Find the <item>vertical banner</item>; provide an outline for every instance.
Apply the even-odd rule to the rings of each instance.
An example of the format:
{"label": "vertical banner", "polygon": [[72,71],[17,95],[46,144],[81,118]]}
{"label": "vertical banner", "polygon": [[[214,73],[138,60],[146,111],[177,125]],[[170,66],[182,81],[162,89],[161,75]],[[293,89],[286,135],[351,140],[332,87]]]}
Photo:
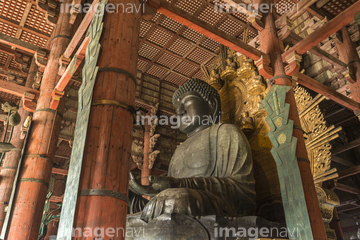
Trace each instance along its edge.
{"label": "vertical banner", "polygon": [[89,37],[89,44],[86,50],[85,61],[82,74],[83,81],[78,94],[78,111],[73,146],[66,185],[63,203],[59,225],[57,239],[60,240],[72,240],[73,227],[78,191],[86,139],[91,106],[94,87],[98,71],[97,63],[100,51],[100,40],[103,30],[103,19],[105,6],[108,0],[102,0],[99,4],[94,17],[87,32],[86,37]]}

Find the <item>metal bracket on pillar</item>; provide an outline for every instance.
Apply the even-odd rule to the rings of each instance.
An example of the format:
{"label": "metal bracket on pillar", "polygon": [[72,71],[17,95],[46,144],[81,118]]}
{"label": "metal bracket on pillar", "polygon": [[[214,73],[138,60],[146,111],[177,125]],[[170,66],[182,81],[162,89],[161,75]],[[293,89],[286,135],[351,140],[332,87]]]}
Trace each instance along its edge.
{"label": "metal bracket on pillar", "polygon": [[26,111],[34,113],[35,109],[36,111],[36,107],[37,105],[35,101],[34,103],[35,95],[30,93],[25,92],[22,98],[23,106],[23,107]]}
{"label": "metal bracket on pillar", "polygon": [[35,61],[38,66],[39,66],[39,70],[40,72],[44,72],[45,68],[47,64],[49,51],[46,49],[44,49],[40,48],[39,50],[38,48],[34,56],[35,57]]}
{"label": "metal bracket on pillar", "polygon": [[264,23],[260,20],[262,19],[262,15],[261,12],[254,12],[248,16],[247,20],[250,22],[251,22],[252,26],[259,31],[262,31],[264,28]]}
{"label": "metal bracket on pillar", "polygon": [[273,77],[274,75],[273,70],[270,66],[270,59],[268,55],[262,55],[260,59],[255,61],[255,65],[256,65],[261,76],[268,79]]}
{"label": "metal bracket on pillar", "polygon": [[300,64],[302,60],[302,56],[298,54],[295,51],[285,57],[286,61],[288,64],[285,68],[286,75],[291,76],[292,76],[299,71],[300,67]]}

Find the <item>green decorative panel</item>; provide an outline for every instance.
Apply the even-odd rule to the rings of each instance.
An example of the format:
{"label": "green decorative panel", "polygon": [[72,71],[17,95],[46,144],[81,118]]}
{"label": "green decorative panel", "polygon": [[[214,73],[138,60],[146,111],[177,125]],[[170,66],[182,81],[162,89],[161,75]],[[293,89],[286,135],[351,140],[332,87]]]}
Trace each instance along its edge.
{"label": "green decorative panel", "polygon": [[[97,64],[100,51],[100,40],[103,30],[103,14],[95,14],[89,27],[87,34],[90,37],[89,44],[86,50],[85,59],[85,63],[82,74],[83,80],[82,84],[79,90],[79,98],[77,120],[76,124],[73,147],[72,151],[63,203],[57,237],[58,240],[71,240],[77,199],[84,151],[86,140],[89,119],[93,93],[96,78],[98,70]],[[99,3],[98,10],[104,11],[107,0],[104,0]]]}
{"label": "green decorative panel", "polygon": [[292,120],[289,120],[289,104],[285,103],[286,93],[293,87],[289,86],[272,85],[267,95],[263,101],[260,109],[265,108],[268,114],[266,121],[270,127],[270,131],[268,135],[273,145],[271,152],[276,162],[279,178],[284,209],[285,213],[286,221],[289,232],[293,236],[289,235],[289,239],[309,240],[313,239],[304,193],[301,177],[297,161],[296,154],[297,138],[292,136],[293,132],[294,124]]}

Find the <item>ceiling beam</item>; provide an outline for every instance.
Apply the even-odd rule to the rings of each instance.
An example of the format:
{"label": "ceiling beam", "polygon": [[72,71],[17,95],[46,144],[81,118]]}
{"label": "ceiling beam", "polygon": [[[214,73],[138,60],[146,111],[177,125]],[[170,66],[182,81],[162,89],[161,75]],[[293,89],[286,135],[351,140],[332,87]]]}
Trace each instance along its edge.
{"label": "ceiling beam", "polygon": [[23,31],[23,26],[24,28],[27,19],[32,7],[32,3],[30,1],[26,6],[21,19],[20,24],[19,22],[19,27],[16,33],[15,38],[20,39],[21,35]]}
{"label": "ceiling beam", "polygon": [[335,189],[336,189],[346,192],[351,193],[357,195],[359,195],[360,193],[360,189],[353,187],[345,185],[346,184],[337,183],[335,187]]}
{"label": "ceiling beam", "polygon": [[5,76],[13,75],[19,78],[26,78],[27,76],[27,74],[22,72],[7,68],[6,67],[0,66],[0,75]]}
{"label": "ceiling beam", "polygon": [[3,81],[5,80],[0,80],[0,91],[8,93],[19,97],[23,97],[25,93],[29,93],[34,95],[35,99],[38,99],[39,95],[39,91],[16,84],[11,82]]}
{"label": "ceiling beam", "polygon": [[64,175],[68,175],[68,170],[56,168],[52,168],[52,173],[55,174]]}
{"label": "ceiling beam", "polygon": [[339,179],[340,179],[355,175],[359,173],[360,173],[360,165],[358,166],[356,166],[345,170],[340,172],[338,177],[336,178]]}
{"label": "ceiling beam", "polygon": [[295,3],[294,9],[291,10],[293,11],[288,11],[280,17],[282,18],[286,18],[286,17],[293,21],[294,21],[298,18],[304,13],[308,10],[309,7],[318,1],[319,0],[302,0],[299,2]]}
{"label": "ceiling beam", "polygon": [[331,161],[344,165],[345,166],[352,167],[355,165],[350,161],[346,160],[337,156],[331,156]]}
{"label": "ceiling beam", "polygon": [[360,138],[359,138],[355,140],[350,142],[347,144],[343,146],[335,148],[336,149],[331,150],[332,154],[332,155],[336,155],[344,152],[349,150],[360,146]]}
{"label": "ceiling beam", "polygon": [[23,41],[7,35],[2,33],[0,33],[0,43],[2,43],[8,45],[12,47],[16,47],[17,48],[33,55],[35,54],[38,49],[40,49],[41,48],[37,46]]}
{"label": "ceiling beam", "polygon": [[[317,56],[333,65],[337,68],[341,69],[346,70],[347,66],[348,65],[337,58],[333,56],[332,55],[316,46],[309,50],[309,52]],[[292,31],[287,38],[295,44],[300,42],[304,39],[301,37]]]}
{"label": "ceiling beam", "polygon": [[355,3],[339,14],[334,18],[312,33],[296,44],[282,55],[283,60],[286,61],[286,57],[295,52],[301,55],[305,53],[317,45],[326,38],[332,35],[351,22],[354,21],[354,16],[356,12],[360,9],[360,1],[356,1]]}
{"label": "ceiling beam", "polygon": [[336,91],[331,89],[311,78],[301,73],[298,73],[294,75],[297,82],[301,85],[306,87],[322,95],[351,110],[356,111],[360,110],[360,103],[357,102],[343,95]]}
{"label": "ceiling beam", "polygon": [[205,22],[178,8],[165,0],[159,0],[161,4],[157,11],[174,20],[188,27],[221,44],[242,54],[251,59],[256,60],[260,59],[262,55],[265,56],[266,54],[236,38],[230,36],[220,30]]}
{"label": "ceiling beam", "polygon": [[34,29],[26,26],[22,27],[16,23],[16,22],[1,16],[0,17],[0,22],[2,22],[3,23],[19,29],[22,29],[26,31],[39,37],[43,38],[47,40],[50,38],[50,35]]}

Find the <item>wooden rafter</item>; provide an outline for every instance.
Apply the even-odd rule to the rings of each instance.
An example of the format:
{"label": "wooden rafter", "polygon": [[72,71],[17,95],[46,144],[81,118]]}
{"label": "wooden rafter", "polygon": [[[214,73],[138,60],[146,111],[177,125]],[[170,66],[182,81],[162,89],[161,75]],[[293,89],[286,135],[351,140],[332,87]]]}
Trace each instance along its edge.
{"label": "wooden rafter", "polygon": [[283,60],[286,61],[286,57],[290,55],[294,52],[301,55],[305,53],[314,47],[326,38],[330,36],[335,33],[348,24],[354,20],[354,16],[356,12],[360,9],[360,1],[357,1],[352,5],[348,8],[339,14],[334,18],[312,33],[296,44],[282,55]]}
{"label": "wooden rafter", "polygon": [[338,177],[336,178],[339,179],[340,179],[355,175],[356,174],[360,173],[360,165],[358,166],[356,166],[345,170],[340,172]]}
{"label": "wooden rafter", "polygon": [[350,193],[357,195],[359,195],[360,193],[360,189],[354,187],[348,186],[344,184],[337,183],[335,187],[336,189]]}

